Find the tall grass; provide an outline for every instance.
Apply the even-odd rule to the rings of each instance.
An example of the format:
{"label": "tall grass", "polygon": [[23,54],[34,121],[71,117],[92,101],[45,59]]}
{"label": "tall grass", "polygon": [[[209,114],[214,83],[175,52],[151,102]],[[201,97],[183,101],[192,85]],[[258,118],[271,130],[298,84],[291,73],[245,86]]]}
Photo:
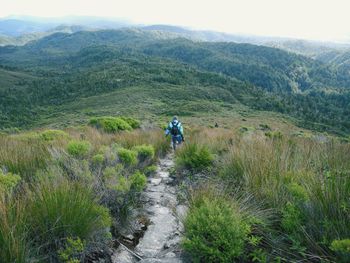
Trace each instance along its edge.
{"label": "tall grass", "polygon": [[151,145],[154,147],[156,156],[161,157],[165,155],[169,151],[170,147],[170,143],[165,136],[163,131],[159,129],[154,129],[152,130],[144,131],[140,130],[136,130],[132,132],[128,133],[120,133],[115,136],[115,141],[122,146],[126,148],[131,148],[135,146],[142,145]]}
{"label": "tall grass", "polygon": [[42,139],[38,138],[26,138],[13,135],[14,136],[0,136],[0,166],[5,169],[12,173],[19,174],[23,179],[29,180],[36,170],[46,167],[47,163],[50,158],[49,152],[46,143]]}
{"label": "tall grass", "polygon": [[32,258],[32,254],[30,250],[30,245],[27,238],[28,231],[26,221],[27,218],[25,212],[25,208],[24,204],[15,199],[3,193],[0,193],[0,258],[0,262],[17,262],[19,263],[30,262]]}
{"label": "tall grass", "polygon": [[[68,128],[65,132],[54,130],[46,130],[13,135],[0,136],[0,166],[3,182],[7,190],[6,198],[1,192],[0,205],[0,262],[26,262],[30,261],[57,262],[60,257],[84,261],[84,255],[106,253],[106,246],[110,239],[112,223],[114,232],[118,232],[120,220],[124,215],[123,211],[128,211],[138,200],[139,193],[148,181],[143,173],[154,163],[157,157],[165,154],[169,148],[169,144],[161,130],[152,130],[145,132],[138,130],[122,133],[108,134],[91,127]],[[123,147],[134,154],[134,160],[130,166],[123,165],[121,155],[119,151]],[[76,244],[79,251],[76,255],[68,255],[72,244]],[[90,147],[79,147],[83,143]],[[15,178],[9,177],[13,174],[17,174]],[[21,180],[17,183],[16,178]]]}
{"label": "tall grass", "polygon": [[91,241],[96,233],[107,236],[111,222],[107,209],[98,205],[92,189],[77,182],[72,182],[63,178],[59,178],[54,181],[49,180],[43,181],[28,193],[25,203],[26,207],[26,213],[28,216],[28,225],[30,225],[30,237],[39,249],[39,254],[45,256],[54,256],[57,251],[62,245],[66,238],[70,237],[79,238],[82,240]]}
{"label": "tall grass", "polygon": [[[284,246],[279,256],[288,260],[336,260],[336,256],[330,248],[332,241],[350,238],[350,206],[349,202],[350,190],[350,144],[343,143],[339,140],[330,138],[325,141],[319,141],[315,138],[300,138],[284,135],[276,137],[266,136],[261,132],[247,135],[224,131],[217,129],[196,132],[194,141],[198,144],[198,147],[205,146],[218,155],[212,170],[213,180],[227,186],[228,192],[239,192],[248,193],[254,197],[255,202],[260,202],[265,208],[274,210],[276,219],[274,226],[275,231],[274,238]],[[188,154],[192,151],[184,147]]]}

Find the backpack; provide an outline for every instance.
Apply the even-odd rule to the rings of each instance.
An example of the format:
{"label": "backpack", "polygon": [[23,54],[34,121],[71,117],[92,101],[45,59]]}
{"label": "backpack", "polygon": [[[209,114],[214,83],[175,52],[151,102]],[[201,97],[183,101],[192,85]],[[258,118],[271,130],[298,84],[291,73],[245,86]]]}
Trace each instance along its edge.
{"label": "backpack", "polygon": [[172,123],[172,127],[170,133],[172,134],[170,135],[176,136],[180,134],[180,130],[178,126],[179,126],[180,123],[179,122],[176,124]]}

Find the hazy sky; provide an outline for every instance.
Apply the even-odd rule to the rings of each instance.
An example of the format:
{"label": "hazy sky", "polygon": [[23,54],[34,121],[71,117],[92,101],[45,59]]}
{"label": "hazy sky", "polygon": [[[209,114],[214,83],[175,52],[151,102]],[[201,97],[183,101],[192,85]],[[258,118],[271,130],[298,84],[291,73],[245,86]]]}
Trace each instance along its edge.
{"label": "hazy sky", "polygon": [[224,32],[276,36],[283,36],[323,40],[350,41],[350,0],[212,0],[124,0],[42,0],[0,0],[0,16],[17,15],[49,16],[82,15],[117,17],[125,18],[138,23],[153,24],[158,23],[180,25],[201,29],[211,29]]}

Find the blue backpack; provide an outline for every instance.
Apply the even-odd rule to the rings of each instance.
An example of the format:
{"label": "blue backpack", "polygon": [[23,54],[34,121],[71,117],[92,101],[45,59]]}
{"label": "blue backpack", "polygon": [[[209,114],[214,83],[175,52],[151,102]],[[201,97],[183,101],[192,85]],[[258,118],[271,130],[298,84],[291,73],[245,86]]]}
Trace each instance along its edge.
{"label": "blue backpack", "polygon": [[172,127],[170,131],[171,135],[176,136],[180,135],[180,131],[179,126],[180,122],[179,122],[176,124],[172,123]]}

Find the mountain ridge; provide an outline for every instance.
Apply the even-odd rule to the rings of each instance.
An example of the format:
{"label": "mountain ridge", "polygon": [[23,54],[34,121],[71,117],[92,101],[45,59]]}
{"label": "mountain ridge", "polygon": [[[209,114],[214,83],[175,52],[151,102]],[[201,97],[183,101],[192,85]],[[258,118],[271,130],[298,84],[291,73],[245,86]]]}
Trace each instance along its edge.
{"label": "mountain ridge", "polygon": [[[230,111],[220,101],[229,105],[239,103],[257,110],[266,110],[278,112],[294,117],[311,126],[322,124],[329,130],[347,131],[350,127],[345,117],[349,110],[350,94],[349,90],[350,76],[328,64],[278,49],[250,44],[199,42],[140,29],[128,29],[93,31],[80,31],[72,34],[56,33],[19,47],[9,46],[0,48],[0,65],[18,73],[22,72],[34,76],[35,80],[25,78],[11,85],[1,87],[2,93],[2,108],[3,125],[23,124],[30,125],[36,117],[41,115],[42,109],[49,107],[55,113],[54,105],[64,104],[81,98],[105,94],[111,92],[117,97],[118,89],[139,86],[146,96],[151,96],[148,90],[152,87],[157,90],[165,86],[171,94],[175,89],[179,100],[199,107],[198,101],[210,108],[211,102],[215,109],[223,112]],[[22,104],[30,109],[25,122],[14,116],[18,109],[10,108],[8,104],[15,105]],[[177,108],[181,103],[171,101],[171,97],[152,93],[157,105],[168,103]],[[156,106],[157,110],[152,113],[163,114],[163,110]],[[192,107],[186,114],[194,113],[195,106]],[[191,96],[191,90],[197,94],[198,98]],[[227,101],[232,95],[235,99]],[[127,105],[119,103],[120,108]],[[11,78],[8,83],[15,81]]]}

